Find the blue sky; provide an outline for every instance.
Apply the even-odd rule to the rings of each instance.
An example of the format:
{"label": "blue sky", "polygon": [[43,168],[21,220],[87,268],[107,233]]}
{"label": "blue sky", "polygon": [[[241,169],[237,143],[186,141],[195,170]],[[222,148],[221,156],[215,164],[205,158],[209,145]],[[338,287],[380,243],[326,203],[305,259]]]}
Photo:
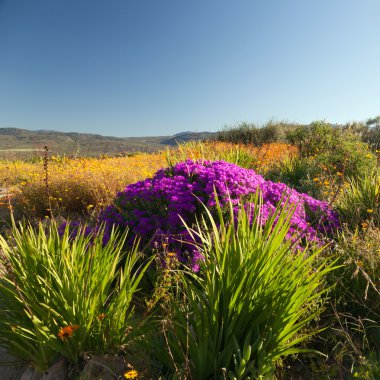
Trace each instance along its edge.
{"label": "blue sky", "polygon": [[169,135],[184,131],[213,131],[245,121],[263,123],[271,119],[305,123],[323,119],[335,123],[366,119],[380,114],[380,0],[123,0],[0,0],[0,127],[70,131],[119,136]]}

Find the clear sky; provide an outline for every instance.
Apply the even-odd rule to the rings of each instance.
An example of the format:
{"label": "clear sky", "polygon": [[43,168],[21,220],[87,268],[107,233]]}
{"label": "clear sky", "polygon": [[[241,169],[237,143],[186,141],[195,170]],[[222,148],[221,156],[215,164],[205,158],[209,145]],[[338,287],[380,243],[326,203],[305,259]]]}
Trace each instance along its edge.
{"label": "clear sky", "polygon": [[305,123],[323,119],[335,123],[366,119],[380,114],[380,0],[0,0],[0,127],[70,131],[119,136],[169,135],[184,131],[214,131],[243,121],[261,123],[271,119]]}

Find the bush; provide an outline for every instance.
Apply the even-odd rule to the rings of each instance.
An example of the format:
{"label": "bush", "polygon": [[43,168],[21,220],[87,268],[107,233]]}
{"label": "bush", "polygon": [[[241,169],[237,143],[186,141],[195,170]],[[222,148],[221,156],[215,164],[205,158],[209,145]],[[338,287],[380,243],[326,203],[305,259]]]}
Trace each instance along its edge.
{"label": "bush", "polygon": [[287,138],[290,143],[295,145],[299,150],[301,157],[310,157],[314,159],[315,165],[321,169],[344,174],[346,176],[358,176],[369,169],[370,170],[376,166],[376,156],[370,152],[368,145],[360,140],[360,136],[348,129],[347,130],[333,126],[324,122],[314,122],[307,126],[301,126],[288,133]]}
{"label": "bush", "polygon": [[288,157],[274,165],[266,174],[267,178],[273,181],[284,183],[302,193],[305,193],[318,199],[322,199],[321,190],[318,183],[314,180],[319,174],[319,169],[309,157],[303,157],[291,156],[293,157]]}
{"label": "bush", "polygon": [[326,256],[337,259],[339,266],[327,279],[327,284],[335,285],[330,294],[330,301],[321,317],[321,324],[330,327],[321,333],[319,345],[315,345],[320,350],[329,354],[328,361],[320,366],[319,378],[323,378],[322,373],[326,375],[334,368],[340,371],[340,378],[378,379],[380,369],[378,359],[380,355],[380,266],[380,229],[370,225],[364,229],[360,228],[353,232],[346,228],[338,234],[336,244],[330,250],[326,250]]}
{"label": "bush", "polygon": [[358,325],[361,324],[360,328],[351,328],[352,335],[358,337],[362,334],[361,338],[352,339],[352,341],[360,341],[362,350],[374,347],[380,355],[380,259],[379,253],[380,241],[380,229],[373,226],[368,226],[364,230],[352,232],[346,230],[339,234],[336,254],[339,256],[339,261],[345,264],[335,273],[334,280],[336,284],[334,301],[337,312],[345,316],[356,320]]}
{"label": "bush", "polygon": [[285,131],[293,129],[294,125],[283,122],[275,122],[271,121],[262,126],[250,123],[241,123],[237,126],[233,127],[227,127],[216,135],[216,141],[227,142],[238,144],[253,145],[258,146],[275,142],[284,141]]}
{"label": "bush", "polygon": [[337,200],[337,208],[340,214],[342,222],[347,223],[351,228],[355,229],[355,227],[370,223],[377,227],[380,227],[380,175],[378,170],[374,170],[369,173],[365,173],[361,177],[348,179]]}
{"label": "bush", "polygon": [[370,145],[372,149],[379,151],[380,149],[380,125],[378,125],[367,129],[369,130],[367,130],[363,135],[363,140]]}
{"label": "bush", "polygon": [[[122,192],[118,193],[113,205],[106,208],[99,219],[110,227],[116,225],[123,227],[130,227],[132,232],[142,238],[143,243],[147,243],[153,238],[159,243],[168,240],[182,261],[186,261],[186,250],[190,251],[188,247],[182,247],[178,240],[186,240],[186,232],[183,226],[181,218],[188,224],[192,225],[204,210],[201,201],[213,212],[216,204],[215,194],[223,206],[230,201],[236,206],[241,198],[249,201],[259,188],[262,193],[264,202],[261,206],[261,217],[264,222],[272,215],[278,204],[288,203],[296,205],[296,210],[292,216],[290,238],[297,231],[299,243],[303,239],[320,243],[323,233],[330,232],[338,225],[337,216],[330,208],[326,202],[317,201],[306,194],[301,194],[281,183],[274,183],[266,180],[252,170],[241,168],[235,165],[221,161],[212,162],[204,161],[187,161],[158,171],[153,178],[130,185]],[[198,255],[192,265],[196,266]]]}
{"label": "bush", "polygon": [[378,116],[367,120],[365,125],[366,127],[362,135],[363,141],[367,142],[373,149],[379,151],[380,149],[380,116]]}

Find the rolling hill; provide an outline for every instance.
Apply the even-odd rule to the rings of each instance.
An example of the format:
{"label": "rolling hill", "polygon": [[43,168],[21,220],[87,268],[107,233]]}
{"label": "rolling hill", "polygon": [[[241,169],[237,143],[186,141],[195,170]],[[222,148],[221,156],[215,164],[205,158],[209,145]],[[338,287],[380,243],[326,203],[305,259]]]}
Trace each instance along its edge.
{"label": "rolling hill", "polygon": [[48,130],[41,130],[33,131],[15,128],[0,128],[0,158],[23,158],[41,154],[46,145],[52,154],[79,156],[87,156],[112,155],[124,153],[129,154],[137,152],[152,152],[164,149],[169,146],[175,146],[178,142],[182,142],[194,140],[204,140],[212,137],[215,133],[207,132],[184,132],[171,136],[133,137],[120,138],[120,137],[105,136],[97,134],[89,134],[72,132],[68,133]]}

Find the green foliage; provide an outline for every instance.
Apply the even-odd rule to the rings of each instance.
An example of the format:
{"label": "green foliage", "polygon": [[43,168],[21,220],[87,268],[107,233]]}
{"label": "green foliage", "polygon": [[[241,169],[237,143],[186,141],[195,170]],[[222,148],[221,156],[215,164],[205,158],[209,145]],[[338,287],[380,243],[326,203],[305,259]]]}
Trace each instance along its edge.
{"label": "green foliage", "polygon": [[316,258],[320,251],[307,250],[294,254],[290,240],[284,241],[289,229],[289,223],[292,212],[278,209],[263,227],[259,221],[260,200],[256,197],[254,210],[246,209],[242,204],[236,221],[231,207],[228,223],[224,222],[220,206],[218,224],[207,210],[208,216],[200,222],[195,230],[188,230],[199,241],[198,248],[204,256],[200,278],[190,273],[184,274],[184,302],[173,301],[170,327],[165,334],[169,352],[165,357],[161,352],[161,360],[181,377],[191,374],[191,378],[200,380],[214,378],[247,379],[270,378],[274,373],[275,365],[281,358],[303,350],[297,345],[313,333],[302,330],[321,312],[321,296],[326,290],[323,286],[323,278],[334,268],[323,261],[316,267]]}
{"label": "green foliage", "polygon": [[373,170],[372,172],[368,172],[357,178],[349,178],[337,201],[337,209],[340,215],[342,222],[346,223],[353,228],[364,223],[373,223],[375,226],[380,227],[380,174],[378,170]]}
{"label": "green foliage", "polygon": [[352,379],[373,380],[380,379],[380,354],[372,353],[367,356],[361,356],[358,363],[354,366],[353,371]]}
{"label": "green foliage", "polygon": [[317,184],[313,179],[319,174],[319,168],[314,165],[314,162],[307,157],[301,157],[288,157],[274,165],[266,174],[266,178],[275,182],[282,182],[302,193],[305,193],[316,198],[321,198],[321,191]]}
{"label": "green foliage", "polygon": [[294,125],[283,122],[275,122],[271,121],[262,126],[259,126],[255,124],[243,122],[237,126],[231,127],[227,127],[218,133],[215,139],[219,141],[240,144],[251,144],[257,146],[284,140],[286,130],[293,129]]}
{"label": "green foliage", "polygon": [[133,334],[127,334],[136,323],[133,316],[132,298],[136,291],[147,265],[137,270],[136,266],[139,255],[136,244],[126,256],[122,251],[127,233],[119,234],[113,230],[107,244],[103,246],[103,233],[101,229],[95,236],[86,236],[84,227],[75,237],[70,236],[68,227],[60,237],[56,223],[52,222],[47,229],[40,223],[36,231],[31,225],[21,224],[13,227],[9,243],[0,235],[1,257],[0,302],[0,341],[13,355],[31,363],[40,370],[45,370],[58,354],[67,358],[73,363],[77,363],[85,352],[98,354],[118,352],[133,338]]}
{"label": "green foliage", "polygon": [[287,132],[287,140],[292,144],[298,147],[301,156],[309,156],[313,154],[319,150],[327,150],[335,141],[337,135],[336,133],[336,129],[329,124],[324,122],[318,121],[305,126],[300,126],[291,131]]}
{"label": "green foliage", "polygon": [[365,125],[366,129],[363,132],[362,137],[363,141],[367,142],[371,147],[379,153],[380,147],[380,116],[376,116],[378,117],[371,118],[366,121]]}
{"label": "green foliage", "polygon": [[[336,311],[359,321],[365,334],[366,345],[371,340],[370,346],[362,346],[363,350],[375,347],[380,354],[380,259],[379,251],[380,243],[379,229],[372,226],[369,226],[360,232],[359,231],[351,232],[347,230],[341,233],[338,238],[337,253],[339,256],[339,261],[345,265],[334,273],[335,277],[334,280],[337,284],[334,298]],[[361,331],[358,329],[354,332],[357,334]]]}
{"label": "green foliage", "polygon": [[313,346],[328,354],[328,361],[318,361],[318,368],[312,368],[310,361],[306,361],[307,370],[312,369],[319,374],[316,378],[324,378],[328,379],[332,369],[339,369],[340,376],[332,376],[347,379],[357,378],[364,379],[378,379],[379,367],[374,359],[380,357],[380,257],[379,253],[380,241],[380,231],[371,225],[365,228],[353,232],[346,228],[337,236],[335,245],[325,251],[324,255],[337,260],[339,267],[327,277],[327,284],[334,285],[330,293],[330,301],[321,317],[320,324],[330,327],[319,334],[319,340],[315,341]]}
{"label": "green foliage", "polygon": [[199,159],[204,160],[217,161],[221,160],[232,163],[245,168],[256,168],[259,157],[251,154],[240,145],[232,145],[222,150],[215,147],[209,146],[202,142],[196,141],[189,141],[191,142],[179,143],[177,149],[178,150],[167,150],[166,155],[168,166],[172,167],[179,163],[188,159],[199,160]]}
{"label": "green foliage", "polygon": [[348,176],[358,176],[363,172],[376,166],[376,156],[369,151],[368,145],[360,140],[360,136],[351,130],[333,126],[324,122],[318,121],[306,126],[301,126],[292,131],[287,134],[287,138],[290,143],[297,146],[302,157],[313,157],[315,162],[315,167],[327,167]]}
{"label": "green foliage", "polygon": [[379,151],[380,149],[380,125],[376,125],[368,129],[363,135],[363,140],[369,144],[373,149]]}

